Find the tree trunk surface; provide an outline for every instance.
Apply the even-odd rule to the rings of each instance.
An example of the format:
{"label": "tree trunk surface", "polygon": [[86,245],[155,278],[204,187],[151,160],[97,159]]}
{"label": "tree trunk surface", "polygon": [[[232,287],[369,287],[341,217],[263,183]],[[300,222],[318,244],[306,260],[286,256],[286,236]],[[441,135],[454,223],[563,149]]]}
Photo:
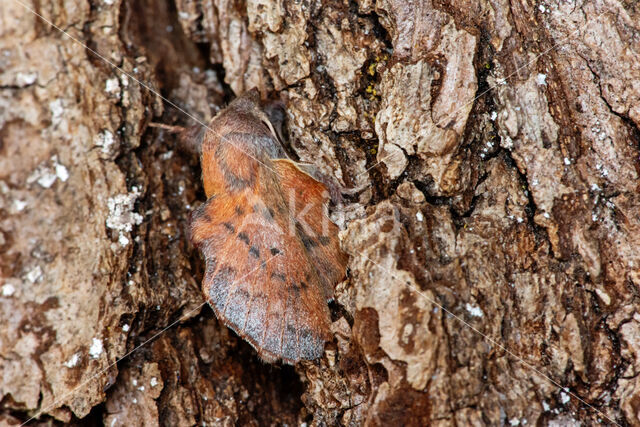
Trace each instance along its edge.
{"label": "tree trunk surface", "polygon": [[[358,1],[268,0],[2,0],[0,7],[0,423],[142,425],[592,425],[640,425],[640,6],[633,0],[362,0]],[[291,153],[335,179],[347,192],[342,208],[331,208],[350,264],[346,280],[338,284],[331,307],[334,335],[321,359],[292,367],[264,364],[252,348],[217,320],[199,290],[204,265],[187,236],[188,215],[205,200],[197,156],[181,151],[176,136],[149,123],[187,126],[210,120],[232,98],[253,87],[287,104],[284,128]]]}

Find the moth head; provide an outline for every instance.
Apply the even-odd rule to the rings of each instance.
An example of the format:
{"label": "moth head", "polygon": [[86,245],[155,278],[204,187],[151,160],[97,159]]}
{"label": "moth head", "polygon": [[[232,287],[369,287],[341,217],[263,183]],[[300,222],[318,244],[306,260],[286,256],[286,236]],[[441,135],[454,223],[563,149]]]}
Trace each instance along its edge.
{"label": "moth head", "polygon": [[[271,135],[275,140],[280,141],[272,123],[262,107],[260,94],[257,88],[253,88],[232,101],[220,115],[213,120],[212,125],[216,125],[220,124],[232,127],[231,131],[240,132],[255,135]],[[218,118],[224,119],[221,124],[215,122],[219,122]]]}

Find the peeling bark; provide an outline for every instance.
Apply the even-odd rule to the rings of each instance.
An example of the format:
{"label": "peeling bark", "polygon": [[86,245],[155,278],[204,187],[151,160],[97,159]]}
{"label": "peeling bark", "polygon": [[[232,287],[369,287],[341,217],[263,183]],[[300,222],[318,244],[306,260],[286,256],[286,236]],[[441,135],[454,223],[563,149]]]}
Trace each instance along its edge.
{"label": "peeling bark", "polygon": [[[42,422],[123,425],[283,424],[346,425],[503,425],[640,424],[640,310],[640,7],[626,0],[535,2],[496,0],[359,1],[105,0],[26,2],[43,20],[15,0],[0,3],[0,325],[0,424],[17,425],[36,415]],[[197,157],[183,150],[174,136],[148,123],[191,125],[210,120],[227,101],[253,87],[288,106],[284,130],[292,155],[334,178],[345,191],[344,206],[334,206],[332,216],[342,229],[341,244],[350,257],[348,278],[336,287],[336,301],[331,304],[334,337],[320,360],[287,367],[266,365],[204,306],[199,288],[203,265],[186,237],[188,214],[204,200]]]}

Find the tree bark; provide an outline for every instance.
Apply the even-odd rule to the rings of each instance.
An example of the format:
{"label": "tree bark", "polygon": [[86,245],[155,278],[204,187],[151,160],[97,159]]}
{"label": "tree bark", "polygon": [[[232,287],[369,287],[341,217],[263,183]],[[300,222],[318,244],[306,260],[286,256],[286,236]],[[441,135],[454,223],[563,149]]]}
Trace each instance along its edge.
{"label": "tree bark", "polygon": [[[301,425],[519,425],[640,424],[640,5],[628,0],[527,1],[523,0],[362,0],[358,1],[208,0],[84,0],[78,1],[2,0],[0,10],[0,424],[15,425],[36,417],[40,422],[121,425]],[[291,154],[331,177],[346,191],[344,205],[331,207],[343,247],[350,257],[347,279],[338,285],[331,306],[334,336],[321,359],[292,367],[266,365],[204,306],[200,288],[203,264],[187,237],[188,214],[204,200],[197,157],[180,149],[177,136],[149,122],[185,126],[208,122],[227,101],[253,87],[288,106],[284,130]]]}

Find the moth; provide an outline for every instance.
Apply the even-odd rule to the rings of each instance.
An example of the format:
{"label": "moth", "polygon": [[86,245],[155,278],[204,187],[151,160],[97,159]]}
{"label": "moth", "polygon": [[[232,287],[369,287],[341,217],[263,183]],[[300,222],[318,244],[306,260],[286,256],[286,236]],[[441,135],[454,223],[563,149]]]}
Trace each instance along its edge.
{"label": "moth", "polygon": [[206,264],[202,285],[204,296],[220,320],[253,346],[262,359],[271,363],[281,360],[292,365],[301,360],[313,360],[322,356],[325,343],[331,336],[329,302],[333,297],[335,284],[344,278],[347,260],[339,245],[337,227],[328,217],[329,194],[325,185],[308,173],[313,170],[288,158],[273,124],[261,106],[258,92],[254,89],[235,99],[211,121],[202,138],[200,155],[203,183],[207,201],[192,213],[189,227],[191,241],[201,252]]}

